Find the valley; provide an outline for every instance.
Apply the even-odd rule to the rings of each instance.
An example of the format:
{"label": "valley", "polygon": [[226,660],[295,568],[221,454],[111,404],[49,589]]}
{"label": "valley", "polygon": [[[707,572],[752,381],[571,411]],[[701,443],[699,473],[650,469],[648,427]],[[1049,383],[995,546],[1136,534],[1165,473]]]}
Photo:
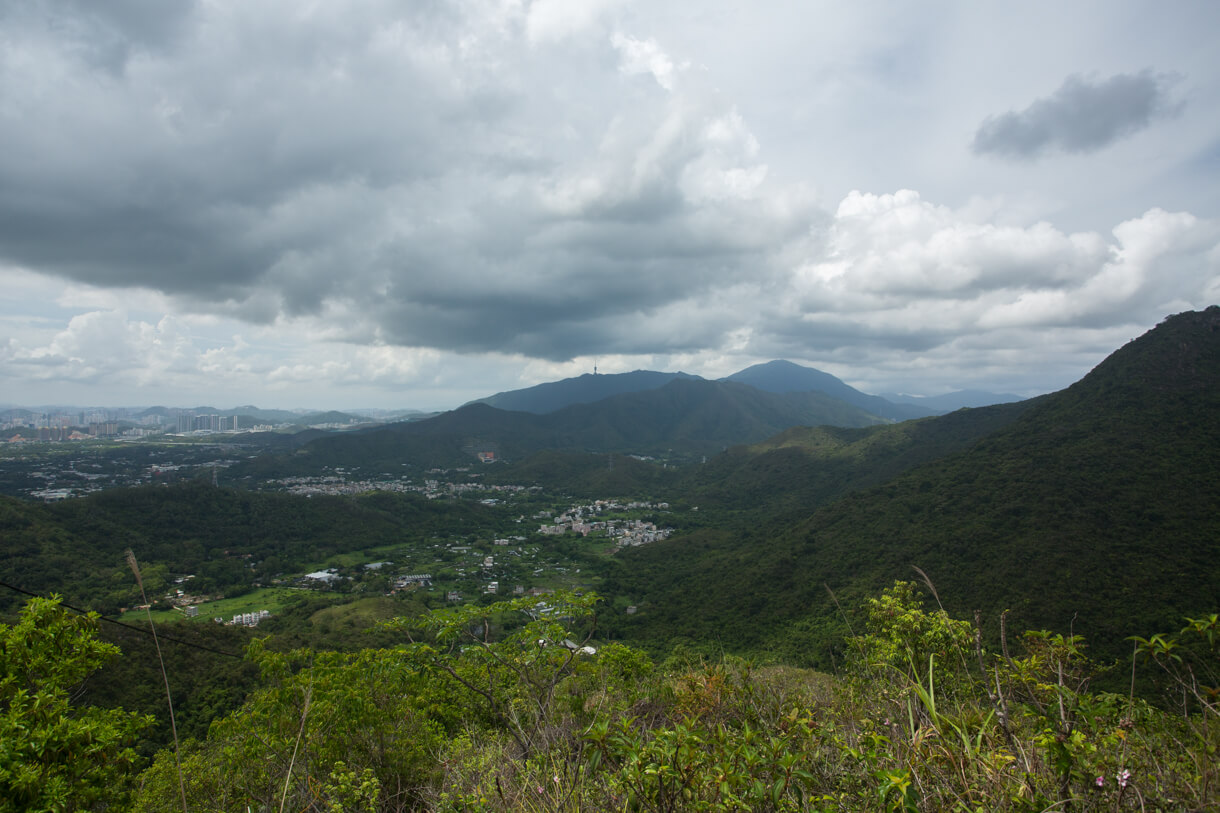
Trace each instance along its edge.
{"label": "valley", "polygon": [[[1132,643],[1192,619],[1206,626],[1220,589],[1220,308],[1176,316],[1119,350],[1073,387],[1043,397],[906,420],[855,417],[849,406],[830,407],[845,423],[800,424],[807,406],[828,407],[825,393],[774,396],[739,382],[723,385],[675,377],[653,388],[537,413],[507,412],[479,403],[429,419],[299,436],[250,434],[239,443],[206,438],[5,448],[0,506],[4,584],[0,609],[14,620],[31,592],[128,624],[103,631],[125,654],[82,693],[82,702],[158,714],[151,649],[141,632],[153,621],[167,641],[166,663],[183,698],[180,729],[203,743],[215,735],[213,721],[237,726],[266,688],[251,666],[306,657],[346,674],[387,658],[422,657],[441,675],[493,667],[460,660],[484,646],[499,659],[524,657],[519,634],[605,655],[606,663],[662,664],[671,694],[683,680],[752,680],[733,670],[778,669],[809,690],[830,675],[851,681],[864,629],[886,629],[877,602],[896,602],[922,624],[943,624],[982,653],[1008,645],[1012,630],[1043,630],[1021,644],[1029,654],[1056,640],[1097,689],[1156,698],[1166,685],[1154,659],[1132,662]],[[160,715],[139,746],[150,756],[173,741]],[[492,706],[483,722],[529,748],[529,738]],[[609,666],[592,666],[608,691],[629,693]],[[937,649],[925,667],[932,678],[951,652]],[[974,686],[973,677],[947,672],[936,679]],[[443,656],[448,634],[467,642]],[[125,561],[128,549],[139,561],[138,577]],[[911,607],[940,607],[935,617]]]}
{"label": "valley", "polygon": [[[347,597],[415,592],[426,607],[562,588],[597,590],[611,607],[637,609],[608,617],[602,632],[664,654],[677,641],[773,656],[797,664],[830,668],[843,622],[826,589],[856,598],[923,569],[940,589],[947,608],[996,616],[1007,609],[1026,626],[1064,629],[1083,618],[1101,655],[1121,658],[1124,638],[1208,604],[1216,593],[1213,540],[1220,537],[1220,478],[1213,450],[1220,448],[1220,359],[1215,310],[1178,315],[1114,354],[1082,381],[1058,394],[910,420],[809,427],[783,408],[835,400],[824,392],[784,392],[816,381],[841,394],[850,387],[797,365],[762,365],[732,377],[765,385],[628,374],[602,384],[587,377],[493,398],[519,406],[543,396],[550,413],[507,412],[479,403],[429,419],[331,433],[247,435],[240,444],[204,438],[169,442],[5,450],[3,489],[25,499],[81,476],[97,493],[56,503],[8,502],[7,572],[22,575],[27,590],[58,593],[106,612],[134,605],[132,584],[124,584],[122,554],[130,546],[162,582],[191,575],[197,590],[229,596],[271,587],[322,588]],[[594,384],[616,391],[596,402],[579,403]]]}

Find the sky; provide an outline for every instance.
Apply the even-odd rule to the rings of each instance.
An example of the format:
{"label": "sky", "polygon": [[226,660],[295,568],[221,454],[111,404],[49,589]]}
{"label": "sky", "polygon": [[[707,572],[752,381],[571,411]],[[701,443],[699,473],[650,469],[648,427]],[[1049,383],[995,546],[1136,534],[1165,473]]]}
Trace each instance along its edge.
{"label": "sky", "polygon": [[1061,389],[1168,315],[1220,303],[1220,11],[1216,2],[877,2],[609,0],[329,0],[31,0],[0,5],[0,404],[445,409],[490,394],[593,371],[678,370],[714,378],[778,357],[830,372],[863,391],[935,394],[970,388],[1029,395]]}

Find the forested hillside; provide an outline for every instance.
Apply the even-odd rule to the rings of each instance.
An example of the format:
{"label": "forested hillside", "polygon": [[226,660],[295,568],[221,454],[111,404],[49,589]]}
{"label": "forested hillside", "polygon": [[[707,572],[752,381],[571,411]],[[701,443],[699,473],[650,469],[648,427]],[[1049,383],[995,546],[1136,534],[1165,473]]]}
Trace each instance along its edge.
{"label": "forested hillside", "polygon": [[[1179,315],[1114,354],[1075,386],[1030,402],[959,414],[998,421],[972,445],[886,481],[858,474],[856,482],[873,486],[824,505],[817,481],[796,479],[796,490],[779,492],[787,505],[808,494],[810,514],[781,528],[759,521],[760,534],[710,529],[679,544],[630,551],[613,589],[628,595],[642,607],[631,619],[622,619],[622,635],[658,641],[680,636],[733,648],[775,650],[785,657],[829,667],[834,637],[822,639],[840,615],[826,587],[854,599],[921,568],[934,579],[947,608],[995,617],[1012,608],[1014,621],[1066,631],[1085,623],[1098,652],[1119,658],[1136,630],[1172,624],[1173,619],[1214,603],[1220,586],[1220,309]],[[834,459],[827,449],[857,455],[888,436],[875,430],[853,446],[823,430],[790,434],[811,443],[810,453]],[[947,427],[954,416],[928,420],[928,427]],[[801,460],[798,442],[785,460]],[[747,455],[750,466],[769,458]]]}
{"label": "forested hillside", "polygon": [[367,471],[402,471],[404,466],[418,470],[434,466],[455,466],[472,463],[480,451],[492,451],[498,459],[520,461],[535,453],[550,450],[597,453],[629,453],[662,456],[686,462],[717,453],[732,445],[758,442],[782,430],[799,425],[871,426],[886,421],[840,400],[818,392],[767,393],[745,385],[677,377],[658,389],[614,395],[593,403],[572,405],[544,415],[500,410],[478,402],[430,419],[319,438],[288,455],[268,458],[234,468],[230,476],[238,483],[252,478],[317,471],[326,466],[360,467]]}
{"label": "forested hillside", "polygon": [[[194,574],[192,589],[199,593],[219,592],[237,596],[257,582],[268,584],[277,573],[295,571],[338,554],[429,536],[440,531],[459,534],[481,527],[488,510],[474,502],[437,503],[410,495],[370,495],[354,498],[322,496],[307,498],[284,494],[218,489],[200,481],[170,488],[152,487],[106,491],[85,498],[41,506],[0,496],[0,530],[4,536],[0,569],[30,592],[62,594],[70,603],[111,613],[138,603],[138,592],[123,555],[127,548],[137,551],[145,566],[154,596],[167,587],[170,575]],[[0,600],[10,612],[20,604],[20,596],[4,592]]]}

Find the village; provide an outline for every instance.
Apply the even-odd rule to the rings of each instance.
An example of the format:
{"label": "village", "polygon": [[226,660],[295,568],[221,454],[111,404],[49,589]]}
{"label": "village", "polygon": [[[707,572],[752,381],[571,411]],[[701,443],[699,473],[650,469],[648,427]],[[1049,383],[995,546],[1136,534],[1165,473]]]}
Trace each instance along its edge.
{"label": "village", "polygon": [[[254,626],[272,616],[288,595],[310,593],[351,599],[360,596],[412,597],[432,606],[494,601],[500,597],[541,596],[562,589],[589,589],[595,586],[599,569],[619,551],[667,539],[675,529],[657,525],[658,515],[670,512],[670,503],[603,499],[538,510],[526,516],[510,498],[541,500],[536,488],[428,481],[421,486],[398,480],[396,489],[385,488],[395,481],[344,481],[340,471],[327,480],[315,478],[280,481],[282,488],[326,489],[311,493],[363,493],[369,490],[402,490],[466,498],[493,509],[499,530],[489,526],[476,533],[454,533],[338,556],[299,573],[280,573],[255,585],[244,597],[248,610],[221,615],[208,606],[223,597],[192,594],[187,585],[193,576],[178,577],[164,600],[183,619],[212,619],[215,623]],[[266,595],[269,604],[258,606],[259,597]]]}
{"label": "village", "polygon": [[[553,519],[553,523],[540,525],[539,533],[547,536],[572,532],[586,537],[593,533],[599,533],[613,540],[616,548],[636,547],[668,538],[672,532],[673,528],[658,528],[653,522],[640,519],[595,519],[599,515],[625,511],[658,510],[669,511],[669,503],[629,502],[624,504],[611,500],[597,500],[587,505],[575,505]],[[546,511],[535,516],[536,520],[546,518]]]}

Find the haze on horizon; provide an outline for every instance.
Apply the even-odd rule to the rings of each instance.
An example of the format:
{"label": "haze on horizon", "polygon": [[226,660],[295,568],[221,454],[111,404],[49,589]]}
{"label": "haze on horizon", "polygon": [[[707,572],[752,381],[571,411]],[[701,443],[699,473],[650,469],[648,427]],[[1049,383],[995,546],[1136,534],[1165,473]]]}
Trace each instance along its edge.
{"label": "haze on horizon", "polygon": [[1064,387],[1169,314],[1220,303],[1220,58],[1213,44],[1220,8],[1203,0],[1156,7],[1128,0],[1010,6],[950,3],[757,4],[548,0],[326,3],[45,0],[0,6],[0,403],[447,409],[474,398],[592,371],[678,370],[713,378],[777,357],[825,370],[866,392],[940,393],[969,388],[1030,395]]}

